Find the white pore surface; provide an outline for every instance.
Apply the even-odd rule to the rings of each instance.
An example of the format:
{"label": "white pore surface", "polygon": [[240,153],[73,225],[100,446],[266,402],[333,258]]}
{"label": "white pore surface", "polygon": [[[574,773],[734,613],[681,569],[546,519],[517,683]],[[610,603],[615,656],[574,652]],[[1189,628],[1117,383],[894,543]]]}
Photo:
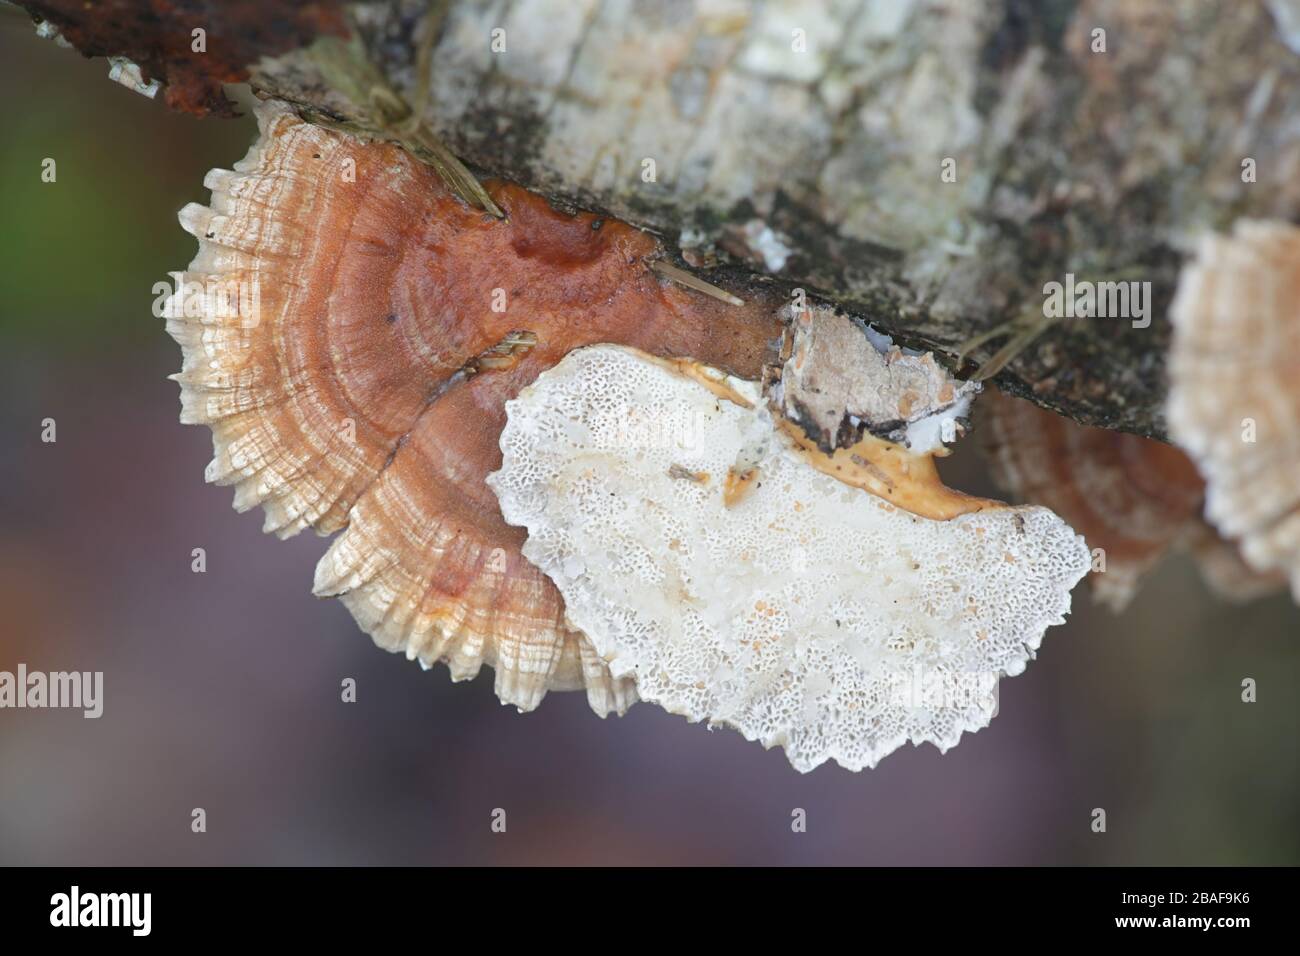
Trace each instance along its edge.
{"label": "white pore surface", "polygon": [[[523,553],[554,580],[566,599],[570,623],[586,633],[617,676],[635,676],[641,697],[694,720],[728,725],[766,746],[782,745],[795,768],[807,772],[830,758],[852,770],[872,766],[907,740],[949,748],[964,731],[985,727],[995,712],[997,679],[1022,672],[1049,625],[1061,623],[1070,606],[1069,592],[1090,566],[1084,540],[1044,508],[995,509],[942,522],[921,518],[811,468],[774,427],[753,383],[726,380],[758,406],[747,410],[634,350],[604,345],[575,351],[507,405],[502,469],[489,477],[507,520],[529,530]],[[758,455],[758,474],[750,493],[729,509],[723,505],[723,482],[732,463]]]}

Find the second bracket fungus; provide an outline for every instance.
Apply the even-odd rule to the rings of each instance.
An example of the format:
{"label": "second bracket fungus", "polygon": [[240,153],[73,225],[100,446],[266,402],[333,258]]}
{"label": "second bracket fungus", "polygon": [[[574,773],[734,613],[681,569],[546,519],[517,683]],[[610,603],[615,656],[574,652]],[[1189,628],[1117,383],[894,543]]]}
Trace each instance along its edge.
{"label": "second bracket fungus", "polygon": [[1204,485],[1190,460],[1180,450],[1152,439],[1081,425],[1027,402],[993,391],[984,397],[979,410],[980,428],[998,486],[1019,499],[1051,508],[1085,536],[1090,548],[1099,548],[1105,563],[1090,580],[1094,597],[1115,612],[1123,611],[1136,593],[1141,577],[1157,564],[1169,549],[1187,540],[1199,527]]}
{"label": "second bracket fungus", "polygon": [[1232,236],[1205,236],[1194,260],[1184,267],[1171,311],[1174,329],[1169,362],[1170,384],[1167,413],[1172,437],[1197,463],[1206,481],[1206,516],[1225,537],[1239,541],[1243,557],[1256,570],[1287,573],[1294,598],[1300,599],[1300,387],[1300,230],[1285,222],[1238,221]]}
{"label": "second bracket fungus", "polygon": [[[501,437],[502,468],[488,478],[507,520],[529,530],[523,553],[556,582],[565,598],[568,623],[584,632],[617,677],[635,678],[639,695],[689,719],[733,726],[749,739],[784,747],[793,766],[805,772],[830,759],[852,770],[871,766],[907,741],[952,747],[963,733],[986,726],[994,713],[998,679],[1023,672],[1049,626],[1063,622],[1072,589],[1090,568],[1083,539],[1045,507],[1014,507],[958,495],[902,494],[915,510],[905,510],[871,491],[870,468],[855,472],[844,449],[830,456],[773,419],[760,385],[693,362],[667,361],[622,346],[598,345],[574,351],[507,404],[508,420]],[[928,456],[914,456],[917,468],[895,470],[891,485],[934,481]],[[739,470],[749,476],[746,494],[729,501],[727,479]]]}
{"label": "second bracket fungus", "polygon": [[1143,578],[1171,551],[1190,550],[1207,584],[1221,597],[1245,602],[1278,588],[1277,575],[1254,572],[1245,564],[1235,543],[1221,538],[1201,517],[1205,486],[1192,461],[1178,448],[1150,438],[1080,424],[1025,401],[993,390],[983,397],[977,416],[995,481],[1016,500],[1049,507],[1080,532],[1097,555],[1090,584],[1095,599],[1118,614],[1134,599]]}

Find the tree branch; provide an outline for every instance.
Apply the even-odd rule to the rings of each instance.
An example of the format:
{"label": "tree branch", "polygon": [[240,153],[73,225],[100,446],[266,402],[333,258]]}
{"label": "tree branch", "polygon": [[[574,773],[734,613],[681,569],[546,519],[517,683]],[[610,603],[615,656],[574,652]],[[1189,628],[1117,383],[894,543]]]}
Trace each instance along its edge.
{"label": "tree branch", "polygon": [[[430,73],[418,69],[425,2],[355,4],[346,11],[372,63],[408,103],[425,104],[423,120],[458,156],[485,173],[511,178],[560,202],[602,211],[664,234],[700,274],[717,261],[772,275],[850,309],[904,341],[954,355],[962,342],[1009,320],[1036,334],[996,378],[1001,387],[1084,422],[1163,437],[1167,309],[1183,253],[1197,233],[1244,216],[1295,219],[1300,190],[1300,62],[1289,0],[897,0],[739,6],[705,3],[624,5],[596,0],[540,0],[491,4],[452,0],[439,12]],[[220,60],[181,55],[144,62],[145,72],[193,90],[196,78],[240,79],[336,120],[374,130],[373,111],[327,81],[308,47],[284,45],[338,32],[339,5],[263,2],[151,4],[158,36],[172,38],[206,17]],[[1043,322],[1046,283],[1067,284],[1073,282],[1143,282],[1126,315]],[[79,2],[27,2],[88,54],[140,55],[142,26],[119,40]],[[1004,341],[993,337],[975,355],[987,359]]]}

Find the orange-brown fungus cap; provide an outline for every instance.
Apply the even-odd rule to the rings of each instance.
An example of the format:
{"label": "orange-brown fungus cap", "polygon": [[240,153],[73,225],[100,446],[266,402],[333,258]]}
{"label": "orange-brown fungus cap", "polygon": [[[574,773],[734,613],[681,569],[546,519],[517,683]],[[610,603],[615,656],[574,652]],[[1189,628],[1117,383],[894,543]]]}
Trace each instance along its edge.
{"label": "orange-brown fungus cap", "polygon": [[182,294],[169,303],[168,330],[183,347],[182,420],[212,427],[215,453],[207,479],[236,486],[236,508],[264,507],[267,529],[285,537],[310,526],[322,534],[342,531],[316,569],[315,593],[340,597],[379,645],[430,665],[442,659],[456,680],[474,677],[484,662],[495,668],[498,697],[527,711],[550,689],[585,689],[596,712],[623,711],[636,697],[630,681],[614,681],[582,635],[565,626],[562,599],[551,581],[519,554],[525,531],[505,524],[484,477],[499,466],[504,403],[572,349],[599,342],[624,343],[661,356],[687,356],[754,380],[780,330],[771,301],[735,307],[664,282],[646,264],[661,251],[656,239],[623,223],[554,211],[544,200],[510,184],[487,184],[508,220],[496,220],[453,199],[434,172],[392,145],[372,145],[305,123],[281,105],[259,106],[261,137],[235,171],[210,172],[211,207],[187,206],[180,222],[201,241]]}
{"label": "orange-brown fungus cap", "polygon": [[1081,425],[1024,401],[990,390],[978,408],[996,481],[1007,491],[1025,501],[1050,507],[1086,538],[1090,548],[1105,551],[1105,572],[1091,576],[1095,598],[1118,611],[1134,596],[1140,576],[1161,559],[1168,548],[1201,531],[1200,511],[1205,489],[1193,463],[1179,450],[1169,445],[1129,434]]}
{"label": "orange-brown fungus cap", "polygon": [[1201,517],[1206,487],[1189,457],[1174,446],[1130,434],[1081,425],[1030,403],[991,390],[984,398],[979,411],[996,482],[1020,500],[1052,508],[1084,536],[1090,548],[1105,551],[1105,572],[1091,576],[1095,598],[1118,612],[1133,599],[1143,574],[1155,566],[1170,548],[1190,550],[1206,583],[1218,597],[1243,603],[1277,590],[1286,582],[1283,575],[1255,570],[1244,560],[1238,542],[1223,537]]}

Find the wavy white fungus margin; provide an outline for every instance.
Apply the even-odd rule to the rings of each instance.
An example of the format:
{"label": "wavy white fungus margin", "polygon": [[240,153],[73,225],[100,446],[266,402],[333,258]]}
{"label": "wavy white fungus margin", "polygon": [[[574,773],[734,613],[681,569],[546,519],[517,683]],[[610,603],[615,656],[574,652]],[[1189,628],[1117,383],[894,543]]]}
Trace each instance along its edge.
{"label": "wavy white fungus margin", "polygon": [[[813,469],[773,423],[755,384],[715,374],[754,408],[721,398],[706,385],[634,349],[604,345],[574,351],[508,404],[501,470],[488,477],[507,521],[529,530],[523,553],[555,581],[566,600],[569,623],[585,632],[617,676],[635,676],[641,698],[697,721],[728,725],[766,746],[782,745],[795,769],[807,772],[830,758],[853,771],[873,765],[908,740],[947,749],[992,719],[999,676],[1020,674],[1039,646],[1046,626],[1063,623],[1072,588],[1090,568],[1082,538],[1044,507],[994,508],[942,522],[919,517]],[[723,501],[723,483],[733,463],[756,458],[758,472],[748,493],[728,509]]]}

